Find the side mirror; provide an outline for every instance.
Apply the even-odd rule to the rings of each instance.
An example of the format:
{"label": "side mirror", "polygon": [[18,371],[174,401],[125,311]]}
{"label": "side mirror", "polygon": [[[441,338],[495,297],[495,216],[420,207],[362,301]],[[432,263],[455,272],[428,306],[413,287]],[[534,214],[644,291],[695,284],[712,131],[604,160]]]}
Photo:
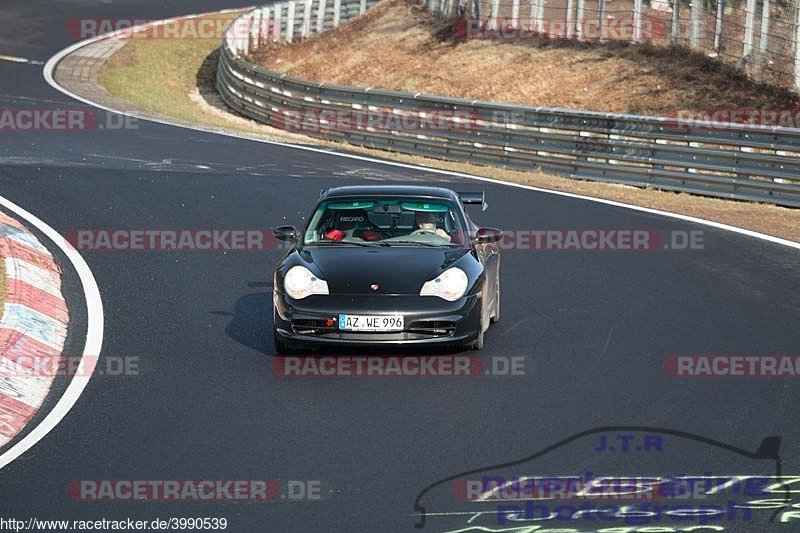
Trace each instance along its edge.
{"label": "side mirror", "polygon": [[497,242],[501,240],[503,236],[503,231],[497,228],[488,227],[484,227],[477,230],[475,242],[480,244],[485,243]]}
{"label": "side mirror", "polygon": [[277,240],[286,241],[295,241],[297,237],[297,230],[294,226],[288,225],[284,225],[273,228],[273,235]]}

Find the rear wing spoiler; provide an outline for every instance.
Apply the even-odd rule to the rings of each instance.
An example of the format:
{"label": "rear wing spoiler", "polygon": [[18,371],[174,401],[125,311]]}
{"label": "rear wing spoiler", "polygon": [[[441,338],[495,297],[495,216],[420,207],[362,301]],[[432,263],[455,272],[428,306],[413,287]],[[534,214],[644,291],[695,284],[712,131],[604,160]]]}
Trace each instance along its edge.
{"label": "rear wing spoiler", "polygon": [[481,205],[482,212],[488,208],[488,205],[485,200],[485,191],[480,192],[461,192],[457,193],[461,202],[466,205],[471,204]]}

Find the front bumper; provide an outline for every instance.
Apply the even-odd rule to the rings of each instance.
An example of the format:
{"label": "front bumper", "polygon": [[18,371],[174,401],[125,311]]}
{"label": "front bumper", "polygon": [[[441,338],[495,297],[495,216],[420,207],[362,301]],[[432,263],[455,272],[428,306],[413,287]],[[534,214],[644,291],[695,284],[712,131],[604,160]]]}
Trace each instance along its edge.
{"label": "front bumper", "polygon": [[[313,295],[301,300],[294,300],[279,292],[274,292],[274,308],[275,333],[285,344],[297,346],[332,345],[370,346],[375,345],[456,344],[466,344],[476,339],[479,333],[481,300],[479,294],[468,295],[450,303],[438,297],[407,295]],[[338,329],[338,314],[385,315],[404,315],[404,330],[396,332],[365,332],[343,331]]]}

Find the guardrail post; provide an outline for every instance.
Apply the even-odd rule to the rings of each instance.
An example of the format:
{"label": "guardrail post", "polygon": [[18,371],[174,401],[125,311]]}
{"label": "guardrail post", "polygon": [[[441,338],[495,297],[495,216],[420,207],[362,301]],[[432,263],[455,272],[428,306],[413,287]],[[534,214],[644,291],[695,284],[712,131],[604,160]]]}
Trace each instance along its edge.
{"label": "guardrail post", "polygon": [[794,85],[796,91],[800,91],[800,1],[795,1],[795,24],[794,31],[795,61],[794,68],[795,80]]}
{"label": "guardrail post", "polygon": [[544,14],[544,4],[545,0],[538,0],[538,7],[537,5],[538,12],[537,17],[540,26],[541,32],[547,36],[550,36],[550,31],[551,25],[549,22],[545,23]]}
{"label": "guardrail post", "polygon": [[497,18],[499,10],[499,0],[491,0],[491,7],[488,24],[489,29],[497,29]]}
{"label": "guardrail post", "polygon": [[690,21],[691,26],[690,29],[690,48],[695,49],[699,49],[699,29],[701,6],[701,0],[692,0],[691,4]]}
{"label": "guardrail post", "polygon": [[308,38],[310,34],[312,5],[312,0],[304,0],[303,24],[302,22],[301,37],[304,38]]}
{"label": "guardrail post", "polygon": [[764,54],[767,52],[769,36],[770,16],[770,0],[763,0],[761,27],[759,46],[760,51]]}
{"label": "guardrail post", "polygon": [[599,41],[603,40],[602,36],[605,14],[605,0],[598,0],[598,15],[596,35],[597,40]]}
{"label": "guardrail post", "polygon": [[641,17],[642,13],[642,0],[634,0],[633,17],[633,42],[640,42],[642,37],[642,21]]}
{"label": "guardrail post", "polygon": [[340,25],[341,15],[341,0],[334,0],[333,15],[333,27],[336,28]]}
{"label": "guardrail post", "polygon": [[251,30],[253,23],[253,16],[251,15],[242,18],[245,23],[243,27],[239,28],[239,46],[241,53],[240,55],[245,56],[249,53],[249,49]]}
{"label": "guardrail post", "polygon": [[366,12],[367,6],[367,0],[360,0],[359,10],[359,14],[363,14]]}
{"label": "guardrail post", "polygon": [[231,25],[225,30],[224,37],[224,42],[230,51],[235,54],[237,52],[234,48],[232,39],[233,35],[232,29],[233,25]]}
{"label": "guardrail post", "polygon": [[511,19],[512,17],[511,25],[514,29],[518,27],[519,16],[520,4],[520,0],[513,0],[512,5],[512,12]]}
{"label": "guardrail post", "polygon": [[565,38],[568,39],[572,38],[574,36],[575,28],[574,12],[575,10],[575,0],[567,0],[567,10],[565,24]]}
{"label": "guardrail post", "polygon": [[577,0],[576,26],[576,35],[579,40],[583,40],[584,36],[585,28],[584,13],[585,15],[585,0]]}
{"label": "guardrail post", "polygon": [[744,37],[743,57],[742,58],[744,62],[747,62],[750,55],[751,55],[753,46],[754,24],[756,5],[756,0],[747,0],[746,5],[745,30]]}
{"label": "guardrail post", "polygon": [[260,36],[262,31],[263,17],[263,11],[260,9],[256,9],[254,12],[254,23],[251,29],[250,36],[250,40],[253,44],[255,50],[259,47],[260,41]]}
{"label": "guardrail post", "polygon": [[227,30],[228,40],[230,47],[235,54],[239,54],[239,42],[237,32],[237,27],[239,23],[238,19],[234,19],[234,20],[230,25]]}
{"label": "guardrail post", "polygon": [[325,17],[327,6],[327,0],[318,0],[317,16],[316,33],[321,34],[324,30],[324,25]]}
{"label": "guardrail post", "polygon": [[241,55],[243,52],[243,43],[241,37],[243,30],[245,18],[241,17],[234,20],[229,29],[231,33],[231,39],[235,50],[237,55]]}
{"label": "guardrail post", "polygon": [[271,32],[272,22],[270,16],[270,7],[262,7],[262,13],[261,18],[262,22],[260,30],[258,46],[260,46],[264,43],[268,42],[271,37]]}
{"label": "guardrail post", "polygon": [[715,29],[714,48],[718,54],[721,52],[724,45],[723,32],[724,11],[726,0],[718,0],[717,4],[717,8]]}
{"label": "guardrail post", "polygon": [[530,17],[532,24],[533,30],[538,34],[542,34],[544,30],[543,29],[543,25],[539,15],[539,3],[543,0],[531,0],[531,6]]}
{"label": "guardrail post", "polygon": [[285,38],[287,42],[291,43],[293,39],[294,28],[295,14],[295,1],[291,1],[287,3],[287,16],[286,25]]}
{"label": "guardrail post", "polygon": [[274,11],[273,26],[274,30],[273,37],[273,42],[277,42],[280,40],[281,34],[282,5],[278,3],[279,4],[274,4]]}
{"label": "guardrail post", "polygon": [[680,0],[673,0],[673,11],[671,35],[671,41],[673,44],[677,44],[679,38],[680,30],[680,18],[679,14],[680,10]]}

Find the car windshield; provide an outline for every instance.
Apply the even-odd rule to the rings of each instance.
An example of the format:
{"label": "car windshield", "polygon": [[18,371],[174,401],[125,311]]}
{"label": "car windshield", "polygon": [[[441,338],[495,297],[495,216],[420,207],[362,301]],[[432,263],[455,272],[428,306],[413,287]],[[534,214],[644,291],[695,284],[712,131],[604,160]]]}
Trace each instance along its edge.
{"label": "car windshield", "polygon": [[342,245],[346,244],[370,246],[463,246],[467,232],[465,222],[457,204],[445,199],[402,197],[333,198],[320,203],[310,220],[302,242],[306,245]]}

